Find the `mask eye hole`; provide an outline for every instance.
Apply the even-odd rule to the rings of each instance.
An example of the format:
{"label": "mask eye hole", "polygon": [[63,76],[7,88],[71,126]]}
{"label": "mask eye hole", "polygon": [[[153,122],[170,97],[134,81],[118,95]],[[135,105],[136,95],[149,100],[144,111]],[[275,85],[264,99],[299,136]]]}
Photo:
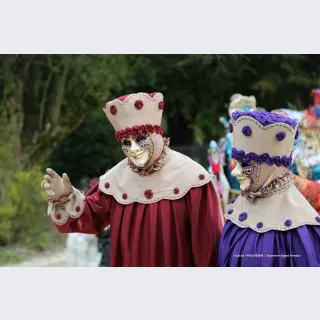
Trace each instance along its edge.
{"label": "mask eye hole", "polygon": [[249,164],[243,163],[242,166],[242,174],[245,176],[250,176],[252,172],[252,168]]}
{"label": "mask eye hole", "polygon": [[129,148],[131,147],[131,141],[127,139],[123,139],[125,140],[122,140],[122,147]]}
{"label": "mask eye hole", "polygon": [[131,147],[131,141],[126,139],[125,138],[122,142],[122,145],[127,147]]}
{"label": "mask eye hole", "polygon": [[139,145],[142,148],[146,148],[148,147],[150,142],[148,138],[149,137],[142,136],[138,136],[136,139],[136,141]]}
{"label": "mask eye hole", "polygon": [[128,153],[129,150],[131,146],[131,141],[127,139],[124,139],[122,142],[122,148],[124,153]]}
{"label": "mask eye hole", "polygon": [[140,143],[141,141],[146,139],[148,137],[143,136],[139,135],[141,136],[137,136],[135,140],[136,140],[137,143]]}

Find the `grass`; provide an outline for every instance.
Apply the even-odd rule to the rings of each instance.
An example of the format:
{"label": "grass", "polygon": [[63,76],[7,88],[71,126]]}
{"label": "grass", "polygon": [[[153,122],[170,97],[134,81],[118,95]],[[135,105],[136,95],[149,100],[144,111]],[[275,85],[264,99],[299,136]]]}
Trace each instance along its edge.
{"label": "grass", "polygon": [[24,260],[24,257],[13,250],[14,249],[8,250],[4,250],[0,249],[0,266],[4,266],[8,264],[13,264],[21,262]]}

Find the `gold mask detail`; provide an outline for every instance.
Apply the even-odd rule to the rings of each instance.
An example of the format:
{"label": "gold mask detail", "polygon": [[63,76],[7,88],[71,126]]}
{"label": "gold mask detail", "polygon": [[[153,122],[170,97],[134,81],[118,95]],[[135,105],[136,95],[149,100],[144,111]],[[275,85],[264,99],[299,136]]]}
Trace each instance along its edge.
{"label": "gold mask detail", "polygon": [[128,138],[123,138],[121,141],[121,146],[124,153],[131,161],[135,166],[139,168],[143,168],[147,167],[153,155],[154,150],[154,146],[150,135],[144,136],[139,135],[138,137],[131,136]]}

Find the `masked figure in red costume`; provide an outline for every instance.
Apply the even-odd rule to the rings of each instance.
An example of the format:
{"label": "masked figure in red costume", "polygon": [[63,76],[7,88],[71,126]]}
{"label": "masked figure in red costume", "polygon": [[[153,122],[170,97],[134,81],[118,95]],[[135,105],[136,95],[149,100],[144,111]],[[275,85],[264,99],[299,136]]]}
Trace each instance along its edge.
{"label": "masked figure in red costume", "polygon": [[109,223],[111,228],[111,239],[110,266],[129,267],[201,267],[216,266],[218,261],[218,247],[222,228],[217,197],[211,182],[213,177],[201,166],[186,156],[169,149],[169,140],[162,136],[161,118],[164,106],[162,93],[137,93],[120,97],[106,104],[104,112],[116,131],[115,135],[127,158],[100,177],[99,182],[84,196],[81,192],[74,188],[66,174],[61,177],[52,169],[48,169],[42,184],[49,197],[48,214],[59,231],[63,233],[79,232],[98,235]]}

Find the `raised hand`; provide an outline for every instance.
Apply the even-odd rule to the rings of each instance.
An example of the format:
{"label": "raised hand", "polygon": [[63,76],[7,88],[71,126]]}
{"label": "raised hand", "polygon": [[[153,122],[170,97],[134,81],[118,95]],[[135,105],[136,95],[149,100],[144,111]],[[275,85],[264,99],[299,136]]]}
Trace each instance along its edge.
{"label": "raised hand", "polygon": [[61,198],[66,197],[72,192],[72,185],[69,178],[66,173],[64,173],[61,178],[54,170],[50,169],[46,169],[47,174],[45,175],[41,185],[46,192],[49,197],[54,201],[59,201]]}

